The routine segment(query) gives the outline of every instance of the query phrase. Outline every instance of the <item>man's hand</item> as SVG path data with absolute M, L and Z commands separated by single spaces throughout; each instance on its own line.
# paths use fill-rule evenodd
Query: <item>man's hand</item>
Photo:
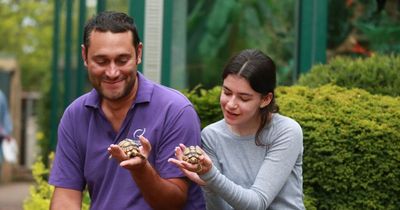
M 110 155 L 118 161 L 122 167 L 129 170 L 135 183 L 140 189 L 144 198 L 153 209 L 166 209 L 168 205 L 169 209 L 182 209 L 186 201 L 188 192 L 189 185 L 185 179 L 181 178 L 173 178 L 167 179 L 161 178 L 157 172 L 147 160 L 151 150 L 151 144 L 145 137 L 141 136 L 139 138 L 141 145 L 139 148 L 140 152 L 144 157 L 137 156 L 130 159 L 118 145 L 111 145 L 108 149 Z
M 118 161 L 120 162 L 120 166 L 121 166 L 129 170 L 134 170 L 141 167 L 145 166 L 146 162 L 151 150 L 151 145 L 149 141 L 143 136 L 139 136 L 139 138 L 141 145 L 139 148 L 140 152 L 145 158 L 142 158 L 138 156 L 131 158 L 127 156 L 124 152 L 118 145 L 112 144 L 108 147 L 108 151 L 110 155 Z

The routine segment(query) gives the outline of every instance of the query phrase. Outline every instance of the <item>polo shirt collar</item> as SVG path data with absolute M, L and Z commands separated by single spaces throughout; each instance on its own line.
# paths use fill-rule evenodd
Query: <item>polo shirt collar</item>
M 139 72 L 137 72 L 139 84 L 138 91 L 136 96 L 135 103 L 141 103 L 150 102 L 154 88 L 154 83 L 146 78 Z
M 131 107 L 135 106 L 134 105 L 134 104 L 145 103 L 150 102 L 151 98 L 154 88 L 154 83 L 147 79 L 139 72 L 137 72 L 138 79 L 139 85 L 138 90 L 135 101 L 134 102 Z M 90 107 L 98 109 L 100 106 L 100 96 L 97 91 L 97 90 L 93 88 L 88 94 L 87 100 L 86 101 L 84 105 L 88 107 Z

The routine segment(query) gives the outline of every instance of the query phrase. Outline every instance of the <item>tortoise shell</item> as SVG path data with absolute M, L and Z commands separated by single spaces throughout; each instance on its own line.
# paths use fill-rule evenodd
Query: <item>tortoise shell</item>
M 137 156 L 143 158 L 145 157 L 140 153 L 139 147 L 140 145 L 134 141 L 130 139 L 125 139 L 118 143 L 118 145 L 124 152 L 128 157 L 128 158 L 132 158 Z
M 193 164 L 197 164 L 199 162 L 199 158 L 202 154 L 202 152 L 198 146 L 189 146 L 184 149 L 183 155 L 183 160 L 189 163 Z

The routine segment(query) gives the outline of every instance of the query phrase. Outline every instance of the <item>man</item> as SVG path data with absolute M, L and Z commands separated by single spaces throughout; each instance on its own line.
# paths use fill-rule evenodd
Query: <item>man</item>
M 200 145 L 200 125 L 198 116 L 189 101 L 178 91 L 153 83 L 136 70 L 141 61 L 143 46 L 139 39 L 133 19 L 125 14 L 113 12 L 103 12 L 89 20 L 85 27 L 82 49 L 82 57 L 88 70 L 89 80 L 95 89 L 75 100 L 65 111 L 58 129 L 58 141 L 55 158 L 49 181 L 55 188 L 51 203 L 51 209 L 81 209 L 82 192 L 87 185 L 91 199 L 91 209 L 204 209 L 204 202 L 201 190 L 198 186 L 188 181 L 176 166 L 166 161 L 174 155 L 174 148 L 182 142 L 188 145 Z M 142 144 L 140 151 L 144 157 L 128 158 L 117 144 L 125 138 L 137 140 Z

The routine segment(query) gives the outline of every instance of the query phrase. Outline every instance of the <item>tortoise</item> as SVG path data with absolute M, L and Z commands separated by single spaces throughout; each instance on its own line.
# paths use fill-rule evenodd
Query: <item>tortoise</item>
M 189 163 L 193 164 L 197 164 L 199 162 L 199 158 L 201 154 L 202 156 L 202 152 L 198 146 L 189 146 L 184 149 L 183 155 L 183 160 Z
M 125 138 L 127 139 L 125 139 L 118 143 L 118 145 L 124 152 L 128 157 L 128 158 L 139 157 L 145 159 L 145 157 L 140 152 L 139 147 L 140 145 L 136 142 L 131 139 Z

